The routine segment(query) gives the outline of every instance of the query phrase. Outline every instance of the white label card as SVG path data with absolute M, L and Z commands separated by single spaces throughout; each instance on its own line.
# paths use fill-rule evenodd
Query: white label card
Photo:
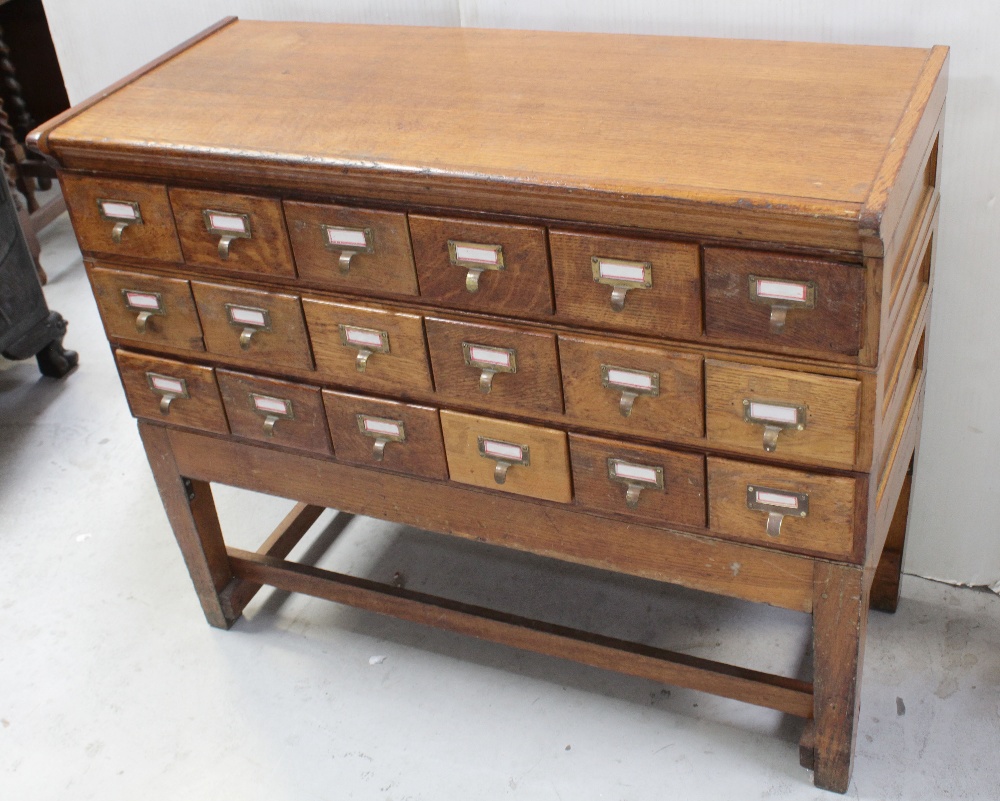
M 383 339 L 379 332 L 347 327 L 344 328 L 345 336 L 348 342 L 352 344 L 375 348 L 381 348 L 383 345 Z
M 618 477 L 654 484 L 658 483 L 657 476 L 657 472 L 654 468 L 626 463 L 617 462 L 613 466 L 614 473 Z
M 267 321 L 263 311 L 241 307 L 230 307 L 229 312 L 230 318 L 233 322 L 238 324 L 259 327 L 267 327 Z
M 766 279 L 757 279 L 756 284 L 757 297 L 783 300 L 805 302 L 807 297 L 807 287 L 804 283 L 785 282 Z
M 134 220 L 138 219 L 137 210 L 131 203 L 118 202 L 112 201 L 101 201 L 101 207 L 103 212 L 106 217 L 124 220 Z
M 272 413 L 284 415 L 290 415 L 291 411 L 291 402 L 286 400 L 267 396 L 253 395 L 252 397 L 255 408 L 259 411 L 267 413 Z
M 643 389 L 652 389 L 653 385 L 653 379 L 652 375 L 612 368 L 607 371 L 608 383 L 616 385 L 633 387 Z
M 390 421 L 371 418 L 365 418 L 363 422 L 365 430 L 374 433 L 387 435 L 397 437 L 401 436 L 401 432 L 399 423 Z
M 796 407 L 761 403 L 755 402 L 751 402 L 749 406 L 749 415 L 756 420 L 760 420 L 771 421 L 785 424 L 794 425 L 798 423 L 798 410 Z
M 455 256 L 458 261 L 471 262 L 493 265 L 499 264 L 499 251 L 494 247 L 480 247 L 468 245 L 455 245 Z
M 470 359 L 476 362 L 505 367 L 509 368 L 511 365 L 511 353 L 505 350 L 495 349 L 478 346 L 470 346 L 469 351 Z
M 523 452 L 521 448 L 517 446 L 505 443 L 488 440 L 483 440 L 483 449 L 487 455 L 509 460 L 519 461 L 523 460 Z
M 126 290 L 125 295 L 128 305 L 133 308 L 139 309 L 161 311 L 160 299 L 154 294 L 131 291 Z
M 798 497 L 792 495 L 788 495 L 765 491 L 756 491 L 756 499 L 759 504 L 782 507 L 792 509 L 798 509 L 799 505 Z
M 227 215 L 215 213 L 209 213 L 210 224 L 214 229 L 242 233 L 247 233 L 247 229 L 246 222 L 243 217 L 234 215 Z
M 327 239 L 330 245 L 364 249 L 368 247 L 368 243 L 364 230 L 359 229 L 339 228 L 327 227 L 326 230 Z
M 599 273 L 602 278 L 639 283 L 644 283 L 646 279 L 644 266 L 620 262 L 600 260 L 599 263 Z
M 162 376 L 150 376 L 150 382 L 155 389 L 161 392 L 177 395 L 183 395 L 185 391 L 185 386 L 184 381 Z

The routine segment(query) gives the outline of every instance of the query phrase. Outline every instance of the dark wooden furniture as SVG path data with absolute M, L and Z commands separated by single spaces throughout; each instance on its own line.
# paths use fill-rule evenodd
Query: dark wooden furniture
M 819 786 L 845 792 L 851 774 L 867 609 L 896 607 L 912 466 L 920 428 L 947 50 L 447 29 L 224 22 L 31 134 L 32 145 L 57 163 L 101 312 L 166 509 L 209 622 L 229 627 L 262 583 L 779 709 L 806 719 L 800 754 Z M 286 561 L 290 548 L 326 506 L 812 614 L 814 680 L 775 676 L 477 608 Z M 256 553 L 225 546 L 214 509 L 210 480 L 296 499 L 302 503 Z

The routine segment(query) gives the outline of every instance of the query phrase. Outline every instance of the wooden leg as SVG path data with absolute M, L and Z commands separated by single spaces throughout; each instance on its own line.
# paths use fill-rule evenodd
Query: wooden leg
M 898 605 L 902 562 L 908 518 L 913 467 L 912 459 L 902 486 L 882 554 L 878 563 L 873 580 L 870 603 L 872 609 L 892 613 L 896 611 Z
M 860 567 L 816 561 L 815 568 L 813 626 L 814 668 L 814 719 L 803 740 L 801 754 L 804 764 L 811 755 L 815 786 L 841 793 L 847 792 L 851 775 L 858 719 L 859 691 L 868 609 L 863 571 Z
M 209 483 L 204 481 L 188 480 L 179 474 L 166 430 L 161 427 L 139 422 L 138 427 L 161 498 L 208 622 L 215 627 L 229 628 L 239 616 L 227 615 L 220 594 L 234 578 Z

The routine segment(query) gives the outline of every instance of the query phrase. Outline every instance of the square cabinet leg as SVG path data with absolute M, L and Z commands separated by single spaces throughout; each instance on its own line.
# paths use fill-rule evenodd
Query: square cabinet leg
M 885 612 L 895 612 L 898 605 L 903 554 L 907 527 L 913 467 L 913 459 L 905 477 L 894 512 L 885 544 L 873 578 L 870 601 L 871 608 Z

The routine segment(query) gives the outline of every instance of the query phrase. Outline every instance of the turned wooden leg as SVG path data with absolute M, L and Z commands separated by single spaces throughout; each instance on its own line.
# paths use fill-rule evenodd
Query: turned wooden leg
M 861 567 L 816 561 L 814 576 L 813 642 L 814 652 L 814 720 L 808 723 L 800 747 L 801 762 L 814 770 L 814 782 L 817 787 L 841 793 L 847 792 L 851 775 L 858 719 L 859 691 L 868 608 Z
M 139 422 L 138 427 L 162 501 L 208 622 L 215 627 L 229 628 L 239 616 L 227 616 L 220 594 L 234 578 L 222 534 L 210 486 L 207 482 L 189 480 L 180 475 L 171 449 L 167 431 L 162 427 Z
M 892 613 L 896 611 L 899 598 L 901 570 L 908 518 L 913 467 L 913 458 L 910 465 L 900 492 L 884 547 L 873 578 L 870 602 L 871 608 L 881 611 Z

